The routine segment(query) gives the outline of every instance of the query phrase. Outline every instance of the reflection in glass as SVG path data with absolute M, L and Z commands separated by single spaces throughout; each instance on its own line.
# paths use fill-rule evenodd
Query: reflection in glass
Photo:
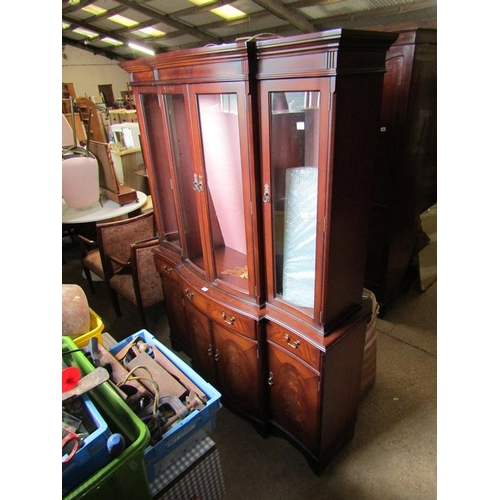
M 274 237 L 274 265 L 275 295 L 295 306 L 303 308 L 311 315 L 314 304 L 316 249 L 319 134 L 319 104 L 320 92 L 275 92 L 270 94 L 271 120 L 271 158 L 272 202 Z
M 236 94 L 198 94 L 198 104 L 203 146 L 203 155 L 206 179 L 206 194 L 209 206 L 210 228 L 214 250 L 217 279 L 237 288 L 248 291 L 247 247 L 246 242 L 244 203 L 242 177 L 242 168 L 240 152 L 240 135 Z

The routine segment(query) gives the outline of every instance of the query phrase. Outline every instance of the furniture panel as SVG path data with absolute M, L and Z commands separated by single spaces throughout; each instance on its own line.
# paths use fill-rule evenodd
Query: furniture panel
M 320 370 L 320 352 L 317 348 L 313 346 L 303 338 L 289 331 L 284 330 L 281 327 L 274 323 L 269 323 L 267 326 L 267 337 L 268 341 L 271 341 L 285 350 L 293 354 L 317 370 Z
M 217 387 L 216 367 L 213 360 L 215 349 L 212 338 L 211 331 L 211 326 L 209 318 L 200 311 L 189 301 L 184 301 L 188 327 L 191 338 L 191 350 L 192 364 L 195 370 L 211 384 Z
M 216 304 L 210 304 L 209 307 L 208 313 L 213 320 L 221 324 L 221 326 L 226 326 L 230 324 L 231 330 L 239 333 L 253 340 L 257 340 L 255 321 L 241 315 L 226 307 L 221 307 Z
M 287 335 L 292 337 L 293 333 L 287 329 L 268 322 L 266 327 L 270 413 L 270 418 L 291 440 L 305 451 L 311 466 L 319 474 L 329 461 L 354 435 L 359 397 L 367 322 L 371 316 L 370 305 L 367 300 L 357 315 L 333 333 L 331 341 L 315 347 L 310 345 L 311 350 L 316 349 L 319 360 L 320 370 L 316 369 L 297 356 L 300 348 L 287 350 L 282 344 L 275 344 L 275 338 L 279 341 Z
M 164 301 L 169 324 L 170 335 L 172 346 L 175 350 L 183 350 L 186 354 L 191 355 L 191 342 L 183 305 L 183 283 L 175 269 L 174 265 L 156 255 L 155 256 L 155 262 L 156 268 L 161 277 L 165 300 Z
M 380 130 L 374 166 L 374 181 L 364 286 L 373 292 L 384 311 L 388 303 L 418 278 L 418 245 L 419 215 L 437 201 L 436 175 L 437 71 L 437 30 L 417 29 L 400 32 L 396 41 L 387 52 L 379 128 Z
M 206 306 L 209 301 L 201 300 L 196 301 L 188 299 L 184 300 L 187 321 L 191 339 L 191 351 L 193 367 L 220 391 L 225 402 L 232 408 L 258 423 L 262 423 L 263 415 L 263 409 L 261 389 L 261 361 L 259 357 L 259 351 L 258 342 L 240 335 L 228 327 L 222 326 L 214 322 L 201 310 L 197 306 Z
M 259 350 L 257 341 L 252 341 L 235 333 L 227 328 L 214 323 L 213 328 L 216 350 L 214 354 L 214 359 L 218 365 L 217 371 L 218 379 L 218 385 L 226 401 L 230 401 L 232 406 L 250 415 L 262 417 L 261 379 L 259 367 Z
M 289 354 L 271 342 L 267 342 L 268 358 L 268 384 L 270 388 L 270 417 L 278 426 L 312 453 L 316 453 L 318 449 L 317 437 L 319 426 L 320 396 L 320 375 L 294 356 Z

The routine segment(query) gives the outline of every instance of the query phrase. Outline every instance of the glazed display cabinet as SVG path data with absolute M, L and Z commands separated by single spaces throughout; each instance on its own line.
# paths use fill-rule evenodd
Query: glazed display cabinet
M 143 153 L 148 172 L 161 243 L 155 255 L 156 267 L 162 278 L 172 344 L 190 355 L 194 369 L 221 390 L 223 403 L 252 421 L 262 432 L 275 431 L 283 434 L 305 453 L 312 467 L 319 473 L 331 457 L 352 438 L 356 420 L 365 333 L 371 310 L 362 297 L 375 154 L 386 54 L 396 34 L 339 30 L 314 34 L 236 43 L 167 53 L 120 64 L 128 71 L 138 111 Z

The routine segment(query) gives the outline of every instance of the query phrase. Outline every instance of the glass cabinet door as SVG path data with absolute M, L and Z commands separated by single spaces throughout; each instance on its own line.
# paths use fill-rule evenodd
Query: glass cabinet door
M 322 247 L 323 227 L 323 211 L 318 209 L 324 202 L 324 197 L 320 198 L 318 186 L 321 176 L 325 176 L 325 165 L 327 152 L 325 132 L 326 114 L 328 107 L 329 93 L 312 84 L 285 84 L 283 91 L 278 83 L 265 83 L 261 110 L 265 124 L 263 128 L 263 159 L 264 177 L 263 196 L 265 216 L 267 220 L 265 241 L 268 254 L 267 262 L 272 262 L 272 271 L 268 271 L 268 282 L 273 283 L 267 301 L 284 304 L 300 311 L 310 317 L 315 316 L 315 306 L 320 295 L 320 288 L 317 284 L 321 271 L 321 263 L 318 258 L 318 248 Z
M 193 170 L 193 161 L 191 151 L 191 131 L 189 125 L 187 103 L 183 93 L 163 94 L 169 141 L 175 175 L 174 180 L 177 184 L 177 191 L 179 195 L 179 210 L 182 220 L 182 226 L 181 239 L 183 251 L 183 258 L 191 262 L 204 273 L 205 266 L 196 195 L 198 179 Z
M 163 214 L 156 221 L 158 228 L 161 245 L 165 246 L 180 255 L 181 251 L 179 232 L 171 187 L 171 172 L 169 166 L 168 155 L 159 97 L 156 92 L 143 92 L 139 89 L 136 99 L 140 99 L 141 104 L 139 108 L 145 129 L 146 141 L 141 135 L 141 143 L 145 162 L 150 164 L 148 170 L 150 178 L 153 203 L 156 212 Z
M 250 224 L 249 208 L 250 190 L 248 176 L 248 150 L 247 143 L 243 144 L 240 138 L 246 136 L 245 93 L 227 92 L 213 93 L 205 92 L 209 87 L 197 86 L 194 92 L 196 102 L 198 135 L 200 142 L 199 168 L 195 177 L 198 182 L 198 191 L 202 194 L 205 205 L 205 221 L 207 228 L 207 244 L 210 248 L 211 278 L 222 288 L 227 287 L 247 295 L 253 287 L 254 278 L 249 273 L 248 245 L 246 231 Z

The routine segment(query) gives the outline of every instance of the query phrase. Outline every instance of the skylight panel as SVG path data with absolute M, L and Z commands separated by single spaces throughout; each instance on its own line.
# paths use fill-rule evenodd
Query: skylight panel
M 192 3 L 198 6 L 201 6 L 206 5 L 212 3 L 214 3 L 214 0 L 188 0 Z
M 92 4 L 90 4 L 80 9 L 91 14 L 96 15 L 101 15 L 106 12 L 107 12 L 107 10 Z
M 87 30 L 83 28 L 77 28 L 72 31 L 75 33 L 77 33 L 83 36 L 85 36 L 92 39 L 93 38 L 95 38 L 99 36 L 98 34 L 89 30 Z
M 164 32 L 151 27 L 148 27 L 137 30 L 138 31 L 145 34 L 150 36 L 157 37 L 163 36 L 167 33 Z
M 238 9 L 230 5 L 225 5 L 220 7 L 209 10 L 213 13 L 226 20 L 231 20 L 240 18 L 246 16 L 246 14 Z
M 101 42 L 107 43 L 107 44 L 115 46 L 119 46 L 123 45 L 123 42 L 118 41 L 112 38 L 106 37 L 101 39 Z
M 110 17 L 109 16 L 109 20 L 121 25 L 129 28 L 135 26 L 139 24 L 138 22 L 117 14 Z

